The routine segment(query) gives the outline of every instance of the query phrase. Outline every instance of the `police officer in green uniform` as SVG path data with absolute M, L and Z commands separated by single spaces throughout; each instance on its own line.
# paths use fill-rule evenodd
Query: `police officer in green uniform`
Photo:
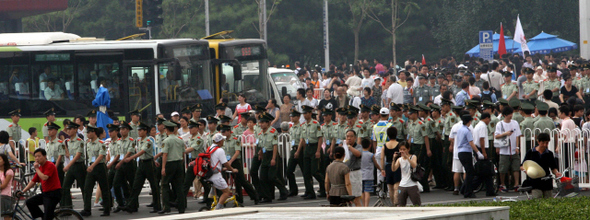
M 242 136 L 245 130 L 246 131 L 248 128 L 247 124 L 247 120 L 250 116 L 250 113 L 246 112 L 241 112 L 243 113 L 240 113 L 241 118 L 239 123 L 233 127 L 232 132 L 237 136 Z
M 64 163 L 66 154 L 65 143 L 57 137 L 57 131 L 62 128 L 54 123 L 50 122 L 47 127 L 48 127 L 49 140 L 47 143 L 47 158 L 56 165 L 58 171 L 58 175 L 61 183 L 63 183 L 64 175 L 65 174 L 63 169 L 64 167 Z
M 137 123 L 138 139 L 138 152 L 135 154 L 127 157 L 122 161 L 125 163 L 135 163 L 136 160 L 139 160 L 139 166 L 136 172 L 132 187 L 132 192 L 130 197 L 126 197 L 127 199 L 125 209 L 128 213 L 136 212 L 139 206 L 138 199 L 146 179 L 147 179 L 152 190 L 152 204 L 156 205 L 150 213 L 155 213 L 161 210 L 160 203 L 160 196 L 159 185 L 155 180 L 154 169 L 155 171 L 154 158 L 154 147 L 155 145 L 153 141 L 146 136 L 150 130 L 150 126 L 142 122 Z
M 513 116 L 513 120 L 518 121 L 516 122 L 521 123 L 524 119 L 524 118 L 520 113 L 520 108 L 521 104 L 520 100 L 516 99 L 511 99 L 510 101 L 509 99 L 509 104 L 514 110 Z
M 260 191 L 261 203 L 265 203 L 272 202 L 272 198 L 276 187 L 280 190 L 280 196 L 279 200 L 284 200 L 288 197 L 288 192 L 284 185 L 277 176 L 278 166 L 281 161 L 277 151 L 278 143 L 278 131 L 270 126 L 270 122 L 274 120 L 274 117 L 268 113 L 265 112 L 259 117 L 261 130 L 257 136 L 257 141 L 260 148 L 258 154 L 262 156 L 262 160 L 260 174 L 260 178 L 262 186 L 262 190 Z M 319 166 L 319 162 L 318 160 L 316 165 Z
M 337 122 L 332 121 L 332 117 L 334 114 L 333 110 L 324 108 L 321 114 L 324 119 L 324 123 L 321 127 L 322 131 L 323 139 L 325 141 L 326 147 L 325 151 L 326 152 L 322 151 L 321 166 L 320 172 L 325 174 L 325 170 L 330 163 L 331 162 L 330 157 L 331 152 L 335 149 L 337 137 L 336 139 L 337 132 L 335 132 L 338 126 Z
M 487 126 L 488 132 L 488 146 L 489 146 L 486 153 L 487 153 L 488 158 L 497 165 L 498 159 L 496 151 L 493 143 L 494 137 L 495 128 L 497 124 L 500 120 L 493 112 L 495 108 L 495 104 L 487 100 L 484 100 L 482 104 L 482 108 L 484 113 L 488 113 L 491 117 L 490 122 Z
M 418 87 L 414 89 L 413 98 L 414 96 L 414 105 L 420 104 L 420 103 L 424 104 L 428 101 L 431 101 L 432 96 L 430 87 L 426 85 L 426 80 L 425 76 L 422 75 L 418 77 L 419 81 L 419 85 Z
M 161 171 L 162 155 L 161 143 L 167 138 L 167 135 L 165 131 L 165 127 L 162 123 L 166 120 L 162 118 L 156 118 L 156 124 L 158 132 L 157 133 L 155 137 L 155 143 L 156 141 L 155 150 L 156 152 L 154 157 L 155 167 L 155 177 L 156 183 L 160 184 L 162 179 Z M 154 203 L 147 205 L 147 207 L 154 208 Z M 160 192 L 162 191 L 160 188 Z
M 292 109 L 290 113 L 290 118 L 291 122 L 289 130 L 289 135 L 291 136 L 291 140 L 290 145 L 291 145 L 290 156 L 287 164 L 287 168 L 286 175 L 289 185 L 289 196 L 294 196 L 298 195 L 298 188 L 296 182 L 295 176 L 294 172 L 298 164 L 301 171 L 303 171 L 303 157 L 295 158 L 295 154 L 299 146 L 301 137 L 301 127 L 299 121 L 301 115 L 302 114 L 295 109 Z
M 430 93 L 432 97 L 436 97 L 436 96 L 440 95 L 441 92 L 440 91 L 441 85 L 437 83 L 438 84 L 430 85 L 430 89 L 431 91 Z M 432 75 L 428 77 L 430 78 L 428 79 L 432 80 L 436 80 L 436 76 Z
M 559 94 L 560 94 L 561 82 L 557 77 L 557 68 L 556 68 L 552 66 L 548 66 L 546 69 L 548 78 L 546 79 L 542 82 L 543 84 L 544 90 L 551 90 L 553 95 L 552 94 L 551 101 L 552 101 L 559 104 L 560 103 Z
M 430 107 L 431 117 L 428 117 L 426 121 L 427 132 L 429 135 L 429 143 L 431 143 L 431 147 L 432 153 L 431 162 L 432 172 L 434 177 L 436 181 L 436 185 L 434 188 L 438 189 L 442 189 L 446 188 L 447 178 L 444 174 L 442 159 L 443 159 L 442 140 L 441 129 L 443 121 L 440 113 L 441 107 L 433 103 Z
M 539 103 L 537 104 L 537 108 L 539 115 L 539 116 L 535 117 L 539 119 L 535 122 L 533 124 L 535 135 L 537 135 L 540 133 L 547 133 L 551 135 L 551 132 L 556 128 L 553 120 L 547 116 L 549 107 L 548 104 L 544 103 Z
M 131 127 L 129 132 L 129 136 L 134 139 L 137 139 L 138 137 L 138 128 L 140 121 L 141 114 L 139 110 L 135 110 L 131 112 L 128 113 L 131 115 L 131 122 L 130 122 L 127 124 Z
M 342 146 L 343 143 L 346 138 L 346 127 L 348 126 L 347 113 L 347 109 L 345 108 L 337 108 L 336 111 L 338 114 L 338 123 L 335 133 L 336 131 L 336 146 Z M 331 152 L 330 157 L 333 158 L 333 153 L 335 152 Z
M 86 144 L 87 160 L 88 165 L 84 188 L 83 198 L 84 202 L 84 209 L 80 213 L 81 215 L 86 217 L 91 215 L 91 210 L 93 190 L 96 181 L 98 183 L 102 193 L 104 211 L 101 216 L 109 216 L 111 207 L 111 194 L 107 182 L 106 165 L 105 167 L 106 147 L 103 141 L 99 140 L 98 136 L 101 135 L 98 128 L 91 125 L 86 127 L 87 131 L 88 139 Z
M 190 121 L 188 126 L 191 136 L 188 142 L 188 148 L 185 149 L 184 153 L 189 155 L 189 164 L 186 171 L 185 176 L 183 187 L 184 194 L 187 194 L 195 179 L 197 177 L 194 172 L 195 160 L 199 154 L 204 153 L 206 148 L 205 140 L 200 133 L 201 128 L 206 125 L 202 124 L 200 119 L 198 122 Z M 210 188 L 209 184 L 205 184 L 204 180 L 200 180 L 204 187 L 206 192 L 209 192 Z
M 85 183 L 86 173 L 87 168 L 84 162 L 85 160 L 85 144 L 83 140 L 77 136 L 77 132 L 79 125 L 73 122 L 67 125 L 66 131 L 70 138 L 65 141 L 66 146 L 68 150 L 69 156 L 69 161 L 68 165 L 64 167 L 63 171 L 66 172 L 62 186 L 62 190 L 61 207 L 66 208 L 72 208 L 72 199 L 70 195 L 70 189 L 75 179 L 78 186 L 83 187 Z
M 87 124 L 88 125 L 92 126 L 97 127 L 97 123 L 96 125 L 97 119 L 97 111 L 98 110 L 94 109 L 89 112 L 88 112 L 86 116 L 88 117 Z M 85 130 L 85 134 L 84 135 L 86 139 L 87 137 L 87 130 Z
M 122 121 L 119 127 L 121 138 L 117 140 L 117 154 L 112 154 L 113 152 L 111 150 L 111 156 L 118 157 L 119 162 L 115 166 L 115 175 L 113 181 L 113 187 L 115 190 L 115 195 L 118 205 L 118 207 L 112 212 L 116 213 L 122 210 L 126 203 L 123 199 L 123 196 L 127 199 L 129 199 L 131 194 L 130 190 L 133 185 L 133 175 L 128 174 L 134 174 L 136 170 L 136 162 L 125 162 L 124 159 L 134 154 L 135 154 L 135 149 L 136 143 L 134 139 L 129 136 L 131 129 L 132 129 L 128 122 Z M 123 187 L 123 194 L 122 196 L 118 189 Z
M 202 106 L 199 102 L 191 107 L 192 113 L 192 119 L 191 117 L 190 121 L 196 122 L 200 119 L 201 119 Z
M 257 193 L 254 189 L 253 185 L 248 182 L 245 177 L 243 169 L 243 164 L 241 158 L 242 146 L 240 141 L 238 137 L 232 135 L 231 126 L 227 125 L 219 125 L 219 130 L 226 139 L 222 148 L 224 149 L 227 158 L 232 167 L 238 170 L 238 172 L 230 174 L 234 176 L 235 189 L 235 193 L 237 201 L 241 204 L 243 203 L 243 199 L 242 188 L 244 188 L 246 192 L 257 205 L 259 201 Z
M 506 100 L 510 100 L 514 98 L 518 98 L 518 87 L 516 82 L 512 81 L 512 73 L 508 72 L 503 73 L 503 74 L 505 81 L 505 83 L 501 85 L 502 98 Z
M 20 125 L 18 123 L 20 119 L 21 115 L 21 109 L 17 109 L 10 112 L 8 113 L 11 117 L 12 123 L 8 126 L 7 130 L 9 137 L 9 143 L 12 148 L 12 149 L 16 149 L 17 146 L 20 146 L 19 141 L 21 140 L 22 136 L 22 129 Z M 21 150 L 21 152 L 25 152 L 23 151 Z M 21 162 L 23 161 L 19 161 L 17 162 Z M 23 158 L 25 157 L 20 157 Z M 18 161 L 13 161 L 16 162 Z
M 316 195 L 313 186 L 313 176 L 317 180 L 320 186 L 319 196 L 325 196 L 324 182 L 325 180 L 323 174 L 319 172 L 319 168 L 321 160 L 321 147 L 318 143 L 322 143 L 323 136 L 319 122 L 312 118 L 312 114 L 313 108 L 310 106 L 302 106 L 303 114 L 305 121 L 304 123 L 300 125 L 301 129 L 301 136 L 299 146 L 295 156 L 297 158 L 303 156 L 303 170 L 305 189 L 305 195 L 304 199 L 315 199 Z
M 426 174 L 430 173 L 430 158 L 432 155 L 428 138 L 427 139 L 428 134 L 426 130 L 426 124 L 418 118 L 418 112 L 422 110 L 417 107 L 412 107 L 410 110 L 410 119 L 408 123 L 408 142 L 411 143 L 411 154 L 418 156 L 418 162 L 425 170 Z M 429 192 L 430 190 L 428 183 L 428 178 L 422 178 L 421 183 L 425 192 Z M 421 108 L 425 111 L 429 111 L 428 107 L 423 106 L 427 108 Z
M 404 141 L 406 137 L 407 133 L 405 122 L 401 117 L 399 117 L 400 113 L 402 112 L 401 105 L 396 104 L 392 102 L 389 107 L 390 111 L 390 117 L 387 121 L 394 127 L 397 129 L 397 133 L 396 140 L 399 142 Z
M 216 130 L 219 123 L 219 118 L 212 116 L 207 116 L 206 118 L 207 122 L 207 126 L 208 132 L 204 134 L 206 143 L 205 143 L 207 147 L 212 145 L 213 144 L 212 137 L 216 132 L 217 134 L 217 130 Z
M 184 106 L 186 107 L 182 108 L 180 112 L 182 117 L 185 117 L 189 119 L 192 118 L 191 107 L 192 106 Z
M 527 102 L 532 104 L 537 98 L 537 94 L 540 87 L 538 82 L 533 80 L 533 76 L 535 71 L 533 69 L 526 67 L 528 68 L 524 68 L 524 71 L 526 75 L 526 79 L 527 79 L 523 84 L 523 100 Z
M 43 113 L 46 117 L 47 121 L 43 126 L 42 128 L 42 132 L 43 138 L 46 142 L 49 141 L 48 127 L 48 123 L 53 122 L 54 124 L 55 120 L 55 113 L 54 108 L 50 108 L 50 109 L 46 111 Z
M 182 183 L 184 179 L 183 154 L 184 150 L 184 142 L 176 134 L 177 125 L 170 121 L 162 122 L 166 128 L 166 132 L 168 136 L 162 143 L 162 165 L 161 173 L 163 177 L 162 182 L 163 190 L 162 195 L 163 210 L 157 213 L 162 214 L 170 212 L 169 193 L 170 189 L 167 187 L 163 187 L 171 184 L 176 190 L 176 195 L 178 203 L 177 206 L 179 213 L 184 213 L 186 206 L 186 196 L 182 188 Z

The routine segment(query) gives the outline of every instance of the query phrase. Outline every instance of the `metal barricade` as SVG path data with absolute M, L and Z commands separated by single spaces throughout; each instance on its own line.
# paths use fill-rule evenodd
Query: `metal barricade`
M 283 177 L 286 181 L 286 176 L 287 164 L 290 157 L 290 150 L 292 146 L 291 143 L 291 135 L 288 133 L 281 133 L 278 137 L 278 144 L 277 149 L 278 147 L 278 153 L 282 160 L 282 165 L 278 171 Z
M 238 138 L 242 146 L 242 161 L 244 168 L 244 175 L 246 176 L 247 180 L 251 182 L 250 173 L 251 164 L 253 156 L 257 156 L 256 147 L 256 139 L 254 135 L 253 134 L 251 135 L 240 135 Z

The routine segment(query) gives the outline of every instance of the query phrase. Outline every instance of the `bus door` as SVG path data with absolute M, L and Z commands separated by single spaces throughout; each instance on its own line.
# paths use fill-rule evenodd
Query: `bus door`
M 155 116 L 155 105 L 156 107 L 155 99 L 154 70 L 154 66 L 152 62 L 124 62 L 124 66 L 125 74 L 121 74 L 124 80 L 121 80 L 124 84 L 123 88 L 126 88 L 122 92 L 122 101 L 126 102 L 125 107 L 124 116 L 129 117 L 128 112 L 136 110 L 141 111 L 142 121 L 151 125 Z

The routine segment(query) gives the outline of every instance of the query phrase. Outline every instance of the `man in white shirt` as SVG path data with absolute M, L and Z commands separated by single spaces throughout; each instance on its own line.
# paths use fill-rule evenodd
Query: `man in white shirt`
M 355 72 L 350 72 L 349 77 L 346 81 L 345 84 L 348 85 L 349 89 L 348 89 L 347 93 L 352 96 L 358 96 L 360 95 L 360 91 L 359 89 L 361 85 L 362 81 L 363 80 L 354 73 Z
M 212 166 L 211 169 L 215 169 L 215 173 L 208 179 L 216 189 L 220 190 L 224 193 L 220 197 L 217 205 L 215 209 L 221 209 L 226 200 L 230 197 L 232 193 L 229 189 L 227 182 L 223 178 L 221 174 L 223 166 L 230 170 L 234 173 L 238 173 L 238 170 L 234 168 L 229 164 L 224 151 L 222 148 L 224 144 L 226 137 L 220 133 L 216 133 L 212 138 L 213 142 L 212 146 L 208 147 L 207 151 L 214 151 L 211 154 L 211 159 L 210 161 Z
M 449 136 L 450 145 L 448 146 L 452 147 L 453 159 L 452 166 L 453 178 L 454 186 L 454 190 L 453 195 L 459 195 L 459 187 L 461 175 L 465 172 L 464 168 L 459 159 L 458 152 L 458 143 L 455 139 L 457 134 L 457 132 L 463 125 L 461 120 L 457 120 L 457 121 L 452 127 Z M 468 112 L 464 112 L 462 113 L 468 114 Z M 470 129 L 471 131 L 471 127 L 467 127 Z
M 297 99 L 296 106 L 296 110 L 300 112 L 302 112 L 303 111 L 302 106 L 312 106 L 311 102 L 306 98 L 306 91 L 307 90 L 299 88 L 301 89 L 297 89 L 297 93 L 296 98 Z M 305 118 L 304 120 L 303 117 L 301 117 L 300 122 L 301 123 L 305 122 Z
M 392 83 L 387 90 L 387 95 L 386 95 L 388 107 L 391 102 L 392 102 L 396 104 L 403 104 L 403 88 L 398 82 L 396 77 L 394 76 L 390 76 L 389 81 L 389 82 L 393 82 Z
M 59 86 L 55 86 L 55 81 L 53 80 L 49 80 L 47 84 L 47 88 L 44 91 L 44 96 L 46 100 L 60 100 L 65 98 L 64 93 Z
M 482 149 L 481 151 L 485 158 L 490 158 L 487 154 L 487 150 L 489 148 L 488 133 L 487 126 L 490 122 L 491 121 L 491 117 L 489 113 L 482 113 L 480 117 L 481 117 L 477 125 L 474 127 L 473 132 L 473 137 L 474 143 L 478 148 Z M 482 150 L 485 148 L 486 150 Z
M 443 93 L 444 93 L 448 90 L 448 86 L 445 84 L 441 84 L 440 89 L 440 94 L 435 97 L 433 102 L 435 103 L 433 104 L 441 105 L 442 100 L 443 96 L 442 98 Z
M 507 188 L 505 186 L 505 175 L 509 172 L 513 172 L 514 180 L 514 188 L 516 192 L 518 190 L 520 169 L 520 139 L 522 135 L 518 121 L 512 120 L 513 114 L 513 109 L 509 106 L 503 107 L 502 114 L 504 120 L 497 123 L 494 135 L 494 139 L 502 139 L 508 137 L 508 142 L 507 146 L 494 146 L 499 149 L 499 168 L 501 184 L 500 189 L 501 192 L 507 192 Z
M 374 82 L 374 78 L 370 75 L 370 70 L 367 68 L 366 67 L 363 71 L 363 75 L 364 77 L 361 82 L 361 87 L 357 89 L 360 91 L 361 91 L 365 88 L 368 87 L 372 89 L 375 84 Z

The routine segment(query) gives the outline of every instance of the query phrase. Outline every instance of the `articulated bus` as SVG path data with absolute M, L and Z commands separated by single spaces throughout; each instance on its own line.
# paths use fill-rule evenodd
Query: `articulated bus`
M 0 120 L 0 130 L 5 130 L 11 122 L 7 113 L 20 107 L 22 116 L 19 124 L 23 127 L 23 138 L 29 137 L 26 131 L 30 127 L 36 127 L 40 131 L 45 119 L 43 112 L 51 108 L 55 109 L 58 118 L 72 118 L 77 115 L 85 116 L 91 109 L 96 109 L 92 104 L 98 89 L 101 85 L 108 89 L 111 100 L 109 109 L 122 119 L 129 118 L 127 113 L 140 108 L 144 122 L 153 123 L 156 113 L 169 114 L 186 106 L 203 103 L 203 115 L 214 114 L 213 107 L 220 97 L 218 85 L 219 79 L 211 70 L 211 59 L 208 41 L 195 39 L 130 40 L 124 41 L 108 41 L 92 38 L 83 38 L 77 35 L 59 32 L 21 33 L 0 34 L 0 113 L 6 120 Z

